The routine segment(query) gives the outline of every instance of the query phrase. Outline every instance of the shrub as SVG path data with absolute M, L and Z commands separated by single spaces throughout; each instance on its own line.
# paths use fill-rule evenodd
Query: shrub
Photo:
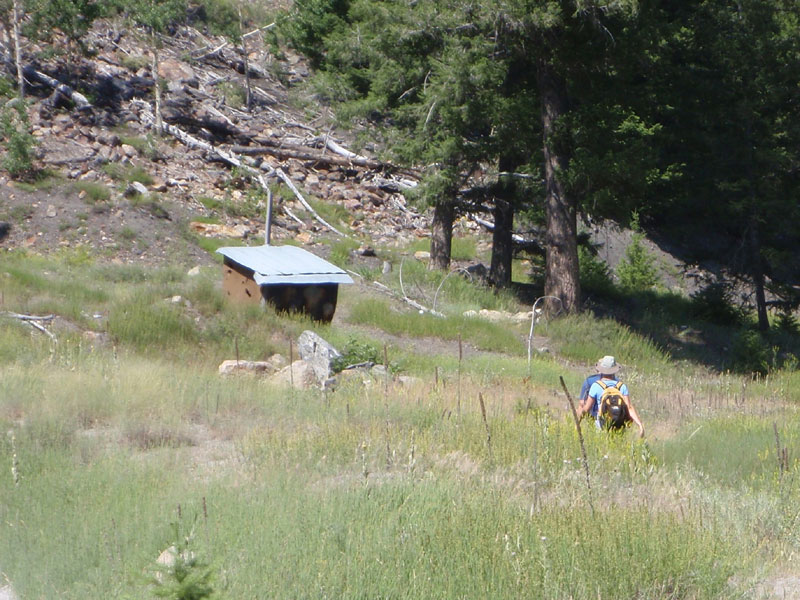
M 337 373 L 349 366 L 362 363 L 377 363 L 381 362 L 380 352 L 376 347 L 366 342 L 362 342 L 352 336 L 342 351 L 342 355 L 332 362 L 332 370 Z
M 766 341 L 758 331 L 751 329 L 746 329 L 737 333 L 733 339 L 730 353 L 733 370 L 740 372 L 765 375 L 769 371 L 771 353 L 770 348 Z
M 31 132 L 31 127 L 24 102 L 18 101 L 13 101 L 6 104 L 0 116 L 0 128 L 2 132 L 6 153 L 3 159 L 2 164 L 12 178 L 16 179 L 29 177 L 33 172 L 33 164 L 35 140 Z
M 730 291 L 726 283 L 716 282 L 709 285 L 692 295 L 690 308 L 691 316 L 717 325 L 728 326 L 740 325 L 743 321 L 743 315 L 740 310 L 733 306 L 730 296 Z
M 629 292 L 644 291 L 650 290 L 659 283 L 657 271 L 654 263 L 656 258 L 644 248 L 642 242 L 644 235 L 636 233 L 624 256 L 617 267 L 617 273 L 622 289 Z
M 579 260 L 579 275 L 582 289 L 586 291 L 606 295 L 614 288 L 611 272 L 607 264 L 596 256 L 590 250 L 583 246 L 579 246 L 578 250 Z
M 85 181 L 81 181 L 73 183 L 73 189 L 79 192 L 84 192 L 84 199 L 87 204 L 95 204 L 108 202 L 111 198 L 111 190 L 105 185 L 100 183 Z
M 800 335 L 800 326 L 797 319 L 789 309 L 785 309 L 778 314 L 775 322 L 774 327 L 778 332 L 786 333 L 792 335 Z
M 355 240 L 345 239 L 336 242 L 332 245 L 330 255 L 330 262 L 339 266 L 344 266 L 349 264 L 351 260 L 351 252 L 358 248 L 359 244 Z

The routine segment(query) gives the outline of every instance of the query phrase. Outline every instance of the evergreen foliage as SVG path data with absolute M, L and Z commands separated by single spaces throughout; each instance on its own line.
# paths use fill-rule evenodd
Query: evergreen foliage
M 617 274 L 622 289 L 627 292 L 645 291 L 650 290 L 658 284 L 658 274 L 655 263 L 655 257 L 643 246 L 644 235 L 639 224 L 638 213 L 634 213 L 631 225 L 634 232 L 631 243 L 626 250 L 625 255 L 617 267 Z
M 83 38 L 96 18 L 100 17 L 106 4 L 99 0 L 27 0 L 27 13 L 30 19 L 24 28 L 26 35 L 35 39 L 50 40 L 56 31 L 62 32 L 70 42 L 77 45 L 83 50 Z
M 5 105 L 0 116 L 0 130 L 2 134 L 6 152 L 2 160 L 2 165 L 13 179 L 25 178 L 33 173 L 35 139 L 31 133 L 31 128 L 24 101 L 19 100 L 12 100 Z

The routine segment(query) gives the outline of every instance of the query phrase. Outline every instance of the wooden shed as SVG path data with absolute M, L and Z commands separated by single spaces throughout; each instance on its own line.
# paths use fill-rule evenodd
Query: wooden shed
M 223 288 L 227 297 L 236 302 L 247 303 L 270 302 L 278 311 L 303 312 L 319 321 L 331 321 L 335 311 L 339 285 L 353 283 L 352 278 L 342 269 L 299 247 L 263 245 L 255 247 L 224 247 L 217 250 L 224 257 L 223 272 Z

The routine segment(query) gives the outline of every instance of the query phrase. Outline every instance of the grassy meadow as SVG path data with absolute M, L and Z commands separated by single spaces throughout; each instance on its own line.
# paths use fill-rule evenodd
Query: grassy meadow
M 652 341 L 611 320 L 584 315 L 540 323 L 536 334 L 550 338 L 550 350 L 527 361 L 528 324 L 489 323 L 460 316 L 466 309 L 526 310 L 461 278 L 451 276 L 437 298 L 443 319 L 416 312 L 362 284 L 342 288 L 335 324 L 324 326 L 262 310 L 226 306 L 213 267 L 193 277 L 180 270 L 96 264 L 86 256 L 37 257 L 7 252 L 0 256 L 0 312 L 59 315 L 49 327 L 57 341 L 10 316 L 0 318 L 0 584 L 10 582 L 19 598 L 256 598 L 429 598 L 656 599 L 769 598 L 775 583 L 798 569 L 800 519 L 798 470 L 800 375 L 787 368 L 754 378 L 676 361 Z M 405 380 L 347 378 L 334 391 L 288 389 L 254 377 L 220 378 L 216 366 L 228 357 L 255 360 L 289 352 L 290 341 L 309 328 L 340 347 L 355 339 L 376 349 Z M 587 474 L 575 426 L 558 378 L 562 375 L 573 394 L 600 355 L 616 353 L 648 434 L 643 442 L 632 431 L 608 436 L 583 421 Z M 418 290 L 429 306 L 440 282 L 411 265 L 403 272 L 405 291 Z M 156 558 L 171 545 L 186 551 L 185 570 L 157 570 Z M 193 581 L 208 585 L 199 596 L 187 592 Z M 398 291 L 398 274 L 389 274 L 384 284 Z

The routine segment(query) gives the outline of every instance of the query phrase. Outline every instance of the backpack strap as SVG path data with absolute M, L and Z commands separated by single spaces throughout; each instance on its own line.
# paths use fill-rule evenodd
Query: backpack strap
M 615 388 L 621 391 L 620 387 L 622 382 L 620 381 L 615 381 L 614 385 L 609 385 L 605 383 L 601 379 L 596 381 L 602 388 L 604 392 L 608 387 Z

